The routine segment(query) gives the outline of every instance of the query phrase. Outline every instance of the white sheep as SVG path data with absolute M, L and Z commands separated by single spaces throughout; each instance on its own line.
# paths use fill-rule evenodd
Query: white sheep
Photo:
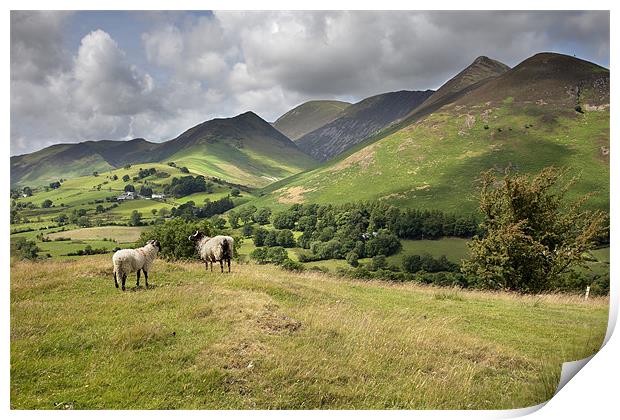
M 133 249 L 122 249 L 115 252 L 112 259 L 114 268 L 114 279 L 116 288 L 119 287 L 117 279 L 121 280 L 122 284 L 122 289 L 124 292 L 127 275 L 133 272 L 137 272 L 137 282 L 136 284 L 139 288 L 140 270 L 144 273 L 146 286 L 148 289 L 148 272 L 156 257 L 161 248 L 159 241 L 155 240 L 149 240 L 144 247 Z
M 207 269 L 210 263 L 211 271 L 213 262 L 220 261 L 221 271 L 223 274 L 224 270 L 224 262 L 226 262 L 228 266 L 228 272 L 231 272 L 231 260 L 233 256 L 234 244 L 234 239 L 229 236 L 219 235 L 211 238 L 198 230 L 194 234 L 189 236 L 188 239 L 195 242 L 196 248 L 201 259 L 205 260 L 205 269 Z

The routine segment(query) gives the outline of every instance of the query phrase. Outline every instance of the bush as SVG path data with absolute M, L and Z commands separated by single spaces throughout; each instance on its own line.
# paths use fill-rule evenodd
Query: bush
M 161 245 L 161 249 L 160 253 L 164 258 L 173 259 L 187 259 L 196 257 L 195 244 L 187 238 L 199 229 L 207 235 L 213 234 L 210 223 L 207 221 L 196 222 L 187 220 L 180 218 L 174 218 L 163 223 L 154 225 L 149 229 L 141 233 L 137 246 L 141 246 L 151 239 L 157 239 Z M 236 246 L 238 241 L 235 241 Z
M 375 271 L 384 269 L 387 267 L 387 263 L 386 256 L 384 255 L 375 255 L 372 259 L 371 267 L 368 267 L 373 271 Z
M 49 199 L 47 199 L 43 201 L 41 205 L 42 208 L 48 208 L 52 207 L 53 202 Z
M 280 264 L 281 267 L 286 270 L 299 272 L 304 271 L 305 268 L 303 264 L 299 262 L 289 259 L 291 258 L 285 258 Z
M 254 260 L 260 264 L 272 263 L 277 265 L 281 264 L 284 260 L 288 259 L 288 253 L 284 248 L 280 247 L 260 247 L 262 248 L 257 248 L 250 253 L 250 258 Z
M 352 251 L 347 254 L 346 259 L 347 263 L 353 267 L 357 267 L 359 266 L 359 262 L 358 261 L 359 257 L 357 253 L 354 251 Z
M 34 260 L 38 258 L 38 254 L 41 250 L 36 246 L 36 242 L 27 239 L 22 237 L 18 237 L 13 241 L 11 241 L 11 256 L 13 256 L 22 259 Z

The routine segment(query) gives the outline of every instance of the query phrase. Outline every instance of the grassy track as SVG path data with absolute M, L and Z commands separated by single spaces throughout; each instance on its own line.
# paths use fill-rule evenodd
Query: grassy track
M 199 263 L 171 263 L 157 261 L 151 275 L 152 289 L 133 289 L 124 293 L 114 289 L 108 255 L 61 261 L 50 260 L 39 263 L 13 262 L 11 266 L 11 408 L 55 408 L 55 404 L 79 409 L 112 408 L 508 408 L 537 404 L 551 397 L 559 378 L 561 362 L 586 357 L 599 349 L 606 330 L 608 299 L 593 299 L 587 302 L 568 296 L 517 296 L 508 294 L 458 291 L 420 286 L 346 280 L 315 273 L 292 274 L 270 266 L 234 265 L 232 275 L 208 274 Z

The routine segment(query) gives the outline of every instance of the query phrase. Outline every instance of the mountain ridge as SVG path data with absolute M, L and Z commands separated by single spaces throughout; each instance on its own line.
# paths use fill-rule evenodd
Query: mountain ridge
M 261 186 L 274 179 L 280 179 L 313 165 L 312 159 L 303 152 L 289 139 L 253 112 L 249 111 L 230 118 L 219 118 L 206 121 L 188 129 L 173 139 L 158 144 L 141 138 L 125 141 L 103 140 L 56 144 L 32 153 L 11 157 L 11 185 L 28 183 L 40 184 L 63 178 L 105 171 L 129 164 L 160 162 L 176 159 L 180 165 L 185 165 L 196 172 L 219 177 L 249 186 Z M 228 175 L 226 168 L 236 167 L 236 173 Z M 270 155 L 277 155 L 280 162 L 273 161 Z
M 401 90 L 375 95 L 364 99 L 348 107 L 337 119 L 301 137 L 296 142 L 303 151 L 320 161 L 325 161 L 341 153 L 403 117 L 418 106 L 435 92 L 431 90 L 421 91 L 413 91 Z

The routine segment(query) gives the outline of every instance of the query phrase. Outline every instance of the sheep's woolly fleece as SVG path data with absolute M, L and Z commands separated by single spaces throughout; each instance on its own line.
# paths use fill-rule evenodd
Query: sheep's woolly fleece
M 114 273 L 122 279 L 123 274 L 127 275 L 142 269 L 147 273 L 157 256 L 158 248 L 152 243 L 148 243 L 144 246 L 136 249 L 122 249 L 115 252 L 113 256 Z

